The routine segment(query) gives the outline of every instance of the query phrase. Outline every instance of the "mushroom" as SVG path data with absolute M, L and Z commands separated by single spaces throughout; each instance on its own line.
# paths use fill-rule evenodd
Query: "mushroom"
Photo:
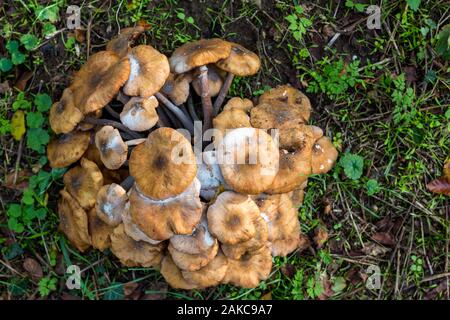
M 217 240 L 211 247 L 204 252 L 197 254 L 191 254 L 182 252 L 177 250 L 169 243 L 168 250 L 174 262 L 180 269 L 190 271 L 195 271 L 205 266 L 214 259 L 217 254 L 219 247 L 219 243 L 218 245 Z
M 90 139 L 90 132 L 75 131 L 73 132 L 62 135 L 55 139 L 52 139 L 47 147 L 47 156 L 49 163 L 52 168 L 61 168 L 66 167 L 74 163 L 79 160 L 88 148 Z
M 153 95 L 148 98 L 134 97 L 129 100 L 125 105 L 122 112 L 120 114 L 120 118 L 121 122 L 131 130 L 138 131 L 145 131 L 150 129 L 155 126 L 159 118 L 156 112 L 156 108 L 158 105 L 158 101 Z
M 111 250 L 115 256 L 119 258 L 122 264 L 129 267 L 137 266 L 148 267 L 155 267 L 159 265 L 163 256 L 163 252 L 164 248 L 163 244 L 154 245 L 141 241 L 135 241 L 125 233 L 123 224 L 121 224 L 115 228 L 113 233 L 111 236 Z
M 201 184 L 200 195 L 203 199 L 207 200 L 211 200 L 214 196 L 220 186 L 225 184 L 224 179 L 220 170 L 216 155 L 216 151 L 204 151 L 202 154 L 202 161 L 198 164 L 197 177 Z
M 106 50 L 111 51 L 115 53 L 121 57 L 127 55 L 130 50 L 130 44 L 150 27 L 148 26 L 142 25 L 138 25 L 134 27 L 126 28 L 122 29 L 118 35 L 112 39 L 107 43 Z
M 256 231 L 255 219 L 259 216 L 259 211 L 258 207 L 252 199 L 248 196 L 229 191 L 225 191 L 218 196 L 213 204 L 208 209 L 207 213 L 208 227 L 212 235 L 213 235 L 222 243 L 233 245 L 249 240 L 255 235 Z
M 101 172 L 95 163 L 82 157 L 80 165 L 72 168 L 64 174 L 63 178 L 64 184 L 68 191 L 78 202 L 84 209 L 89 209 L 95 206 L 97 194 L 103 184 L 103 177 Z
M 129 77 L 124 86 L 123 91 L 126 95 L 133 96 L 140 96 L 144 98 L 150 97 L 159 91 L 164 84 L 169 74 L 170 70 L 168 60 L 166 56 L 162 54 L 151 46 L 147 45 L 141 45 L 134 47 L 128 55 L 130 66 L 130 72 Z
M 154 245 L 162 242 L 162 241 L 149 238 L 132 220 L 130 213 L 130 202 L 126 202 L 125 208 L 122 212 L 121 217 L 124 227 L 124 230 L 126 234 L 136 241 L 142 241 L 147 242 Z
M 181 273 L 184 279 L 188 282 L 194 284 L 200 288 L 204 288 L 219 285 L 222 281 L 227 271 L 228 267 L 228 260 L 226 256 L 219 250 L 217 254 L 212 261 L 205 266 L 198 270 L 194 271 L 190 271 L 182 270 Z
M 103 251 L 110 247 L 111 243 L 110 236 L 114 231 L 114 227 L 107 224 L 102 220 L 98 217 L 96 209 L 94 207 L 88 211 L 88 222 L 89 232 L 92 244 L 93 247 L 101 251 Z
M 175 74 L 171 73 L 170 74 L 161 90 L 161 92 L 167 96 L 174 104 L 178 106 L 186 102 L 188 98 L 189 94 L 189 85 L 192 80 L 192 75 L 189 73 L 179 74 L 173 75 Z
M 60 191 L 60 198 L 58 204 L 58 212 L 60 220 L 58 229 L 66 235 L 69 240 L 79 251 L 83 252 L 89 248 L 91 244 L 88 228 L 88 218 L 86 213 L 74 197 L 73 197 L 64 189 Z
M 101 159 L 106 168 L 113 170 L 120 168 L 127 159 L 128 151 L 128 145 L 123 141 L 119 131 L 111 126 L 103 126 L 95 135 L 95 143 L 100 153 Z
M 214 97 L 218 95 L 223 84 L 223 79 L 221 70 L 216 67 L 213 65 L 208 65 L 208 71 L 207 75 L 208 79 L 208 83 L 209 93 L 211 97 Z M 192 82 L 192 86 L 197 94 L 197 95 L 201 96 L 202 91 L 201 90 L 201 82 L 198 76 L 197 75 Z
M 63 92 L 61 99 L 58 102 L 54 103 L 50 109 L 49 116 L 49 122 L 52 129 L 56 134 L 64 133 L 66 134 L 74 130 L 77 125 L 83 118 L 83 114 L 80 110 L 76 108 L 72 92 L 70 88 L 66 88 Z
M 122 222 L 122 214 L 125 210 L 125 206 L 128 200 L 128 197 L 124 188 L 116 183 L 111 184 L 102 186 L 97 194 L 95 207 L 96 213 L 101 220 L 105 223 L 109 225 L 114 227 L 118 225 Z
M 237 128 L 227 132 L 223 139 L 219 141 L 217 149 L 217 156 L 222 174 L 226 183 L 234 190 L 241 193 L 252 194 L 259 194 L 271 186 L 277 174 L 279 161 L 279 153 L 276 145 L 268 134 L 264 130 L 253 128 Z
M 223 108 L 223 112 L 224 111 L 235 108 L 243 111 L 248 114 L 253 107 L 253 102 L 249 99 L 245 98 L 243 99 L 239 97 L 234 97 L 229 100 L 228 101 Z
M 332 142 L 329 138 L 324 136 L 315 142 L 312 148 L 312 161 L 311 159 L 312 167 L 312 173 L 316 174 L 320 174 L 328 172 L 334 165 L 338 156 L 338 153 Z
M 181 271 L 174 262 L 170 255 L 166 255 L 162 260 L 161 265 L 161 269 L 160 271 L 164 278 L 171 287 L 175 289 L 179 289 L 190 290 L 198 288 L 195 284 L 191 283 L 184 279 Z
M 230 108 L 232 109 L 225 110 L 218 114 L 213 120 L 213 127 L 220 131 L 215 134 L 219 135 L 221 136 L 215 136 L 214 142 L 216 145 L 221 141 L 223 137 L 229 130 L 239 128 L 252 127 L 250 122 L 250 118 L 245 111 L 237 108 Z

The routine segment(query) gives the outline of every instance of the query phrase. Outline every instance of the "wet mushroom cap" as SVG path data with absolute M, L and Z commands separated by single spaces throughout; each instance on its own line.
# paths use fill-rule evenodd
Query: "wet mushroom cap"
M 70 133 L 62 135 L 55 139 L 51 140 L 47 148 L 47 155 L 49 163 L 52 168 L 61 168 L 66 167 L 74 163 L 82 157 L 85 152 L 88 148 L 90 139 L 90 132 L 75 131 Z
M 140 96 L 144 98 L 152 96 L 160 90 L 169 75 L 169 65 L 167 57 L 149 45 L 140 45 L 133 48 L 129 54 L 130 72 L 129 77 L 124 86 L 123 91 L 126 95 L 133 96 Z
M 164 199 L 175 196 L 183 192 L 192 182 L 196 175 L 197 167 L 194 153 L 191 144 L 182 134 L 171 128 L 165 127 L 154 130 L 150 135 L 145 142 L 140 144 L 133 149 L 129 161 L 130 174 L 134 177 L 141 192 L 154 199 Z
M 197 285 L 198 287 L 203 288 L 215 286 L 221 283 L 227 271 L 228 267 L 228 260 L 224 254 L 219 250 L 219 251 L 212 261 L 202 268 L 196 271 L 190 271 L 182 270 L 181 272 L 184 279 L 189 282 Z
M 194 271 L 198 270 L 205 266 L 214 259 L 217 254 L 219 247 L 217 240 L 206 252 L 199 254 L 190 254 L 182 252 L 177 250 L 169 243 L 168 250 L 174 262 L 181 270 Z
M 111 226 L 116 226 L 120 224 L 122 220 L 122 214 L 125 210 L 125 206 L 128 200 L 128 197 L 125 190 L 119 185 L 115 183 L 110 184 L 102 186 L 97 194 L 95 207 L 96 209 L 96 213 L 101 221 Z
M 103 221 L 97 216 L 97 212 L 95 208 L 93 208 L 88 211 L 88 220 L 89 232 L 92 244 L 93 247 L 101 251 L 102 251 L 110 247 L 111 244 L 110 237 L 114 230 L 114 227 L 110 226 Z
M 115 97 L 121 87 L 127 80 L 130 73 L 130 64 L 127 58 L 122 58 L 110 51 L 101 51 L 91 56 L 88 60 L 74 76 L 73 81 L 70 87 L 73 93 L 75 105 L 84 115 L 102 108 L 107 104 Z
M 192 75 L 189 73 L 179 74 L 175 75 L 171 73 L 170 74 L 161 90 L 161 92 L 167 96 L 176 106 L 180 105 L 186 102 L 188 98 L 190 89 L 190 84 L 192 81 Z
M 312 148 L 312 173 L 316 174 L 320 174 L 328 172 L 334 165 L 338 157 L 338 153 L 332 142 L 330 138 L 324 136 L 315 142 Z
M 56 134 L 62 134 L 68 133 L 74 130 L 77 125 L 83 118 L 83 114 L 75 105 L 73 96 L 72 92 L 70 88 L 66 88 L 63 92 L 61 99 L 58 102 L 54 103 L 50 109 L 49 116 L 49 122 L 52 129 Z
M 128 153 L 128 146 L 124 142 L 118 130 L 110 126 L 103 126 L 95 135 L 95 143 L 97 147 L 100 152 L 100 156 L 102 161 L 106 168 L 113 170 L 119 169 L 127 159 Z
M 130 44 L 143 33 L 148 29 L 146 26 L 138 25 L 139 26 L 121 29 L 119 34 L 107 43 L 106 50 L 111 51 L 115 53 L 121 57 L 126 56 L 130 49 Z
M 260 68 L 260 59 L 256 54 L 242 46 L 236 43 L 231 43 L 231 50 L 230 55 L 226 58 L 218 61 L 216 64 L 221 69 L 231 73 L 238 76 L 248 76 L 256 74 Z
M 219 70 L 212 65 L 208 66 L 208 81 L 209 93 L 211 97 L 213 97 L 217 96 L 223 84 L 223 76 L 221 75 Z M 201 90 L 200 79 L 196 76 L 192 82 L 192 86 L 197 94 L 197 95 L 201 96 Z
M 161 265 L 161 269 L 160 271 L 164 278 L 171 287 L 175 289 L 180 289 L 189 290 L 196 289 L 198 285 L 191 283 L 184 279 L 181 271 L 176 265 L 170 255 L 166 255 L 162 260 Z
M 223 111 L 235 108 L 242 110 L 248 114 L 253 107 L 253 102 L 249 99 L 245 98 L 243 99 L 239 97 L 234 97 L 229 100 L 228 101 L 223 108 Z
M 212 63 L 214 63 L 229 56 L 231 51 L 231 45 L 229 42 L 216 38 L 204 39 L 192 42 L 185 43 L 180 47 L 175 50 L 169 60 L 171 72 L 178 74 L 184 73 L 198 67 Z
M 158 101 L 153 95 L 148 98 L 134 97 L 129 100 L 124 106 L 123 110 L 120 114 L 120 119 L 122 123 L 130 129 L 134 131 L 145 131 L 150 129 L 155 126 L 159 118 L 155 108 L 158 107 Z

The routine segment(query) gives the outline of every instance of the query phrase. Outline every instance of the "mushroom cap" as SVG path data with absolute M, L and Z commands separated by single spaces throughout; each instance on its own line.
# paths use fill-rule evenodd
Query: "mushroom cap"
M 338 157 L 338 153 L 332 142 L 330 138 L 324 136 L 315 142 L 312 148 L 312 161 L 311 159 L 312 167 L 312 173 L 316 174 L 320 174 L 328 172 L 334 165 Z
M 64 174 L 63 178 L 64 184 L 67 190 L 78 202 L 84 209 L 89 209 L 95 206 L 97 194 L 103 184 L 103 177 L 101 172 L 95 163 L 82 157 L 80 165 L 72 168 Z
M 305 142 L 309 139 L 313 141 L 317 141 L 323 134 L 323 132 L 319 127 L 301 124 L 300 125 L 293 127 L 279 130 L 279 145 L 280 149 L 295 150 L 300 149 L 304 146 Z
M 52 139 L 47 147 L 47 155 L 49 163 L 52 168 L 61 168 L 66 167 L 79 160 L 88 148 L 90 139 L 90 132 L 75 131 L 70 133 L 62 135 L 55 139 Z
M 212 199 L 216 193 L 219 187 L 225 183 L 218 163 L 216 155 L 216 151 L 212 150 L 202 152 L 202 161 L 198 165 L 197 173 L 196 177 L 200 182 L 201 186 L 200 195 L 203 198 L 208 201 Z
M 145 131 L 155 126 L 159 118 L 156 112 L 156 108 L 158 105 L 158 101 L 153 95 L 148 98 L 134 97 L 129 100 L 124 106 L 123 110 L 120 114 L 120 119 L 122 123 L 130 129 L 134 131 Z
M 243 99 L 239 97 L 234 97 L 229 100 L 228 101 L 223 108 L 223 111 L 235 108 L 242 110 L 248 114 L 253 107 L 253 102 L 249 99 L 245 98 Z
M 133 48 L 128 56 L 131 65 L 129 77 L 123 88 L 124 93 L 130 96 L 140 96 L 144 98 L 152 96 L 160 90 L 164 84 L 170 72 L 168 60 L 166 56 L 162 54 L 151 46 L 147 45 L 140 45 Z
M 259 208 L 249 196 L 236 193 L 235 192 L 225 191 L 218 196 L 215 201 L 208 209 L 207 213 L 208 227 L 210 231 L 220 242 L 232 245 L 244 242 L 248 240 L 254 236 L 256 232 L 255 220 L 259 215 Z
M 132 27 L 121 29 L 119 34 L 112 39 L 107 43 L 106 50 L 112 51 L 121 57 L 125 56 L 129 52 L 130 48 L 130 44 L 143 33 L 149 28 L 142 25 L 137 25 L 136 27 Z
M 227 134 L 229 130 L 238 128 L 251 127 L 250 118 L 245 111 L 237 108 L 231 108 L 227 110 L 224 110 L 216 116 L 213 120 L 213 127 L 221 132 L 221 137 L 215 137 L 215 144 L 222 140 L 223 136 Z
M 218 69 L 213 66 L 215 65 L 209 65 L 208 68 L 208 74 L 207 72 L 208 79 L 209 93 L 211 97 L 214 97 L 218 95 L 220 90 L 222 87 L 224 81 L 223 77 Z M 195 77 L 192 82 L 192 85 L 197 95 L 201 96 L 201 86 L 199 77 Z
M 169 60 L 171 72 L 178 74 L 184 73 L 194 68 L 212 63 L 216 63 L 218 60 L 223 59 L 229 56 L 231 52 L 231 45 L 229 42 L 216 38 L 204 39 L 186 43 L 176 49 Z
M 179 74 L 175 75 L 171 72 L 164 85 L 161 89 L 161 92 L 167 96 L 176 106 L 180 105 L 186 102 L 188 98 L 190 89 L 190 84 L 192 81 L 192 75 L 189 73 Z
M 118 130 L 111 126 L 103 126 L 95 135 L 95 143 L 100 153 L 101 159 L 106 168 L 113 170 L 119 169 L 127 159 L 128 153 L 128 145 L 124 143 L 120 134 Z
M 77 201 L 64 189 L 59 191 L 61 196 L 58 203 L 58 212 L 60 220 L 58 229 L 66 235 L 69 240 L 78 250 L 82 252 L 89 248 L 91 244 L 88 228 L 88 218 L 86 213 Z
M 132 220 L 129 207 L 131 203 L 127 202 L 125 208 L 125 209 L 122 213 L 122 220 L 124 227 L 124 229 L 125 233 L 136 241 L 143 241 L 155 245 L 163 241 L 158 240 L 155 240 L 150 238 L 141 230 L 138 227 Z
M 119 258 L 122 264 L 129 267 L 135 266 L 150 267 L 155 267 L 159 265 L 163 256 L 164 244 L 153 245 L 143 241 L 135 241 L 125 233 L 123 224 L 121 224 L 115 228 L 111 236 L 111 250 L 114 255 Z
M 293 234 L 283 239 L 275 240 L 271 242 L 271 248 L 272 256 L 279 256 L 284 257 L 296 250 L 299 247 L 300 243 L 300 232 L 296 231 L 291 233 Z
M 120 88 L 127 80 L 130 73 L 130 64 L 127 58 L 122 58 L 110 51 L 101 51 L 91 56 L 88 60 L 74 76 L 73 81 L 70 87 L 73 93 L 75 105 L 83 114 L 87 114 L 93 112 L 102 108 L 112 100 L 118 92 Z
M 237 260 L 233 259 L 228 259 L 228 269 L 222 283 L 230 283 L 237 286 L 245 288 L 253 288 L 258 286 L 261 280 L 265 280 L 269 277 L 272 266 L 272 258 L 270 250 L 267 246 L 263 246 L 263 247 L 255 251 L 247 253 Z
M 70 88 L 66 88 L 63 92 L 61 99 L 58 102 L 54 103 L 50 109 L 49 116 L 49 122 L 52 129 L 56 134 L 64 133 L 68 133 L 74 130 L 77 125 L 83 118 L 83 114 L 75 105 L 73 96 L 72 92 Z
M 236 43 L 231 43 L 231 50 L 230 54 L 227 58 L 217 61 L 216 65 L 220 68 L 235 75 L 242 76 L 248 76 L 256 74 L 259 70 L 261 64 L 258 55 L 247 49 L 241 45 Z
M 161 269 L 160 271 L 164 278 L 171 287 L 176 289 L 180 289 L 189 290 L 195 289 L 198 287 L 196 285 L 191 283 L 184 279 L 181 271 L 174 262 L 170 255 L 166 255 L 162 260 L 161 265 Z
M 181 270 L 194 271 L 198 270 L 206 265 L 214 259 L 217 254 L 219 247 L 217 240 L 213 245 L 205 252 L 201 254 L 190 254 L 182 252 L 177 250 L 169 243 L 168 250 L 174 262 Z
M 125 206 L 128 200 L 128 197 L 126 193 L 125 189 L 118 184 L 114 183 L 102 186 L 98 192 L 96 198 L 96 206 L 95 204 L 96 213 L 101 221 L 109 225 L 114 227 L 118 225 L 122 222 L 122 214 L 125 210 Z
M 291 128 L 295 128 L 304 123 L 301 113 L 298 109 L 292 107 L 286 103 L 276 102 L 278 103 L 261 103 L 255 107 L 251 109 L 250 114 L 250 121 L 253 127 L 257 128 L 266 129 L 271 129 L 273 128 L 283 130 Z
M 140 191 L 146 195 L 154 199 L 164 199 L 175 196 L 185 190 L 192 182 L 196 176 L 197 168 L 195 156 L 191 144 L 182 134 L 171 128 L 165 127 L 157 129 L 150 134 L 145 142 L 138 145 L 132 151 L 129 161 L 129 165 L 130 173 L 135 179 Z
M 88 211 L 88 219 L 89 233 L 91 238 L 92 246 L 98 250 L 103 251 L 110 247 L 111 243 L 110 236 L 114 231 L 114 227 L 107 224 L 98 217 L 96 209 L 93 208 Z
M 277 104 L 281 102 L 286 104 L 293 108 L 298 109 L 303 120 L 305 122 L 309 121 L 311 110 L 311 105 L 308 97 L 298 90 L 288 84 L 286 85 L 282 85 L 275 88 L 269 90 L 261 95 L 259 99 L 259 104 L 266 103 L 271 104 L 275 103 Z
M 200 184 L 196 178 L 191 185 L 182 193 L 174 197 L 163 200 L 155 200 L 148 197 L 141 193 L 140 189 L 137 185 L 131 189 L 129 194 L 130 204 L 130 212 L 133 222 L 150 238 L 156 240 L 167 240 L 175 234 L 191 234 L 201 218 L 202 210 L 202 205 L 199 196 Z
M 82 156 L 83 157 L 87 159 L 96 163 L 100 170 L 104 168 L 104 165 L 101 159 L 99 150 L 98 149 L 95 144 L 95 141 L 90 141 L 90 142 L 86 150 Z M 105 182 L 105 180 L 104 179 L 105 184 L 109 184 Z
M 228 267 L 228 260 L 226 256 L 219 250 L 217 254 L 212 261 L 207 264 L 207 265 L 196 271 L 190 271 L 182 270 L 181 272 L 183 277 L 187 282 L 196 284 L 200 288 L 204 288 L 208 287 L 215 286 L 221 283 L 227 271 Z
M 88 131 L 96 127 L 96 126 L 97 125 L 82 121 L 77 125 L 76 129 L 82 131 Z M 102 109 L 98 109 L 98 110 L 85 114 L 86 117 L 96 118 L 97 119 L 101 118 L 102 114 L 103 114 Z
M 272 139 L 264 130 L 253 128 L 237 128 L 227 132 L 223 139 L 218 144 L 217 151 L 217 155 L 222 174 L 226 183 L 234 190 L 241 193 L 254 194 L 258 194 L 270 187 L 277 174 L 279 162 L 279 154 L 277 146 Z
M 304 198 L 304 188 L 305 188 L 307 184 L 307 180 L 306 179 L 305 183 L 288 193 L 291 198 L 294 207 L 298 208 L 302 205 Z

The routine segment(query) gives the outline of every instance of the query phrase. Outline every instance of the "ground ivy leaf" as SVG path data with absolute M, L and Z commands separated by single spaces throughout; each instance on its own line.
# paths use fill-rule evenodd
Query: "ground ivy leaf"
M 59 10 L 58 6 L 55 4 L 47 7 L 44 7 L 40 6 L 39 10 L 36 11 L 37 18 L 42 21 L 49 20 L 47 21 L 54 22 L 58 21 L 59 15 Z
M 39 39 L 35 36 L 31 34 L 26 34 L 22 36 L 21 35 L 20 41 L 24 46 L 26 49 L 30 51 L 35 49 L 38 45 L 39 43 Z
M 44 121 L 44 118 L 41 112 L 29 112 L 26 117 L 27 123 L 28 128 L 39 128 L 43 125 Z
M 11 121 L 11 133 L 15 140 L 19 141 L 22 138 L 26 131 L 25 126 L 25 113 L 21 110 L 19 110 L 14 113 L 12 118 Z
M 20 52 L 15 52 L 11 54 L 11 60 L 14 65 L 18 65 L 22 64 L 25 60 L 26 56 Z
M 35 97 L 34 102 L 39 112 L 45 112 L 49 110 L 52 104 L 52 102 L 51 98 L 48 94 L 44 93 L 42 94 L 37 94 Z
M 407 0 L 407 2 L 409 6 L 413 11 L 417 11 L 421 3 L 421 0 Z
M 24 190 L 22 197 L 22 202 L 27 205 L 32 205 L 34 202 L 34 191 L 32 189 L 28 188 Z
M 9 217 L 19 218 L 22 214 L 22 208 L 20 204 L 12 204 L 8 206 L 7 212 Z
M 47 23 L 44 24 L 43 29 L 43 33 L 44 37 L 48 39 L 49 38 L 53 36 L 57 31 L 56 27 L 52 24 L 47 22 Z
M 6 58 L 1 58 L 0 61 L 0 71 L 5 72 L 7 72 L 11 70 L 13 66 L 13 65 L 10 59 Z
M 14 242 L 7 248 L 6 252 L 5 257 L 7 260 L 11 260 L 17 257 L 18 256 L 23 254 L 23 250 L 21 246 L 16 242 Z
M 340 159 L 339 164 L 344 170 L 345 175 L 349 178 L 353 180 L 357 180 L 361 177 L 363 172 L 364 160 L 361 156 L 349 153 L 345 153 Z
M 10 54 L 12 54 L 18 52 L 19 46 L 19 42 L 16 40 L 11 40 L 7 42 L 6 47 L 6 48 Z
M 380 188 L 379 184 L 378 184 L 377 180 L 373 179 L 369 179 L 366 184 L 367 192 L 368 195 L 371 196 L 379 192 Z
M 27 139 L 27 147 L 31 149 L 40 153 L 44 153 L 44 145 L 46 145 L 49 141 L 50 137 L 47 131 L 41 128 L 32 128 L 28 130 Z

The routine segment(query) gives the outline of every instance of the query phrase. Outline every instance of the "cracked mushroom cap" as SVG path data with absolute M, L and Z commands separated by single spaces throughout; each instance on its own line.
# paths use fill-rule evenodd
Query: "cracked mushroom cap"
M 201 186 L 200 195 L 203 199 L 208 200 L 208 201 L 212 199 L 218 190 L 220 186 L 225 184 L 224 179 L 220 170 L 216 155 L 216 151 L 212 150 L 202 152 L 202 161 L 198 165 L 197 174 L 197 178 L 200 182 Z
M 190 271 L 182 270 L 181 272 L 183 277 L 187 282 L 192 283 L 196 285 L 200 288 L 204 288 L 219 285 L 222 281 L 227 271 L 228 267 L 228 260 L 226 256 L 219 250 L 219 251 L 212 261 L 207 264 L 207 265 L 196 271 Z
M 64 184 L 67 190 L 78 202 L 84 209 L 90 209 L 95 205 L 98 192 L 103 185 L 103 177 L 101 172 L 95 163 L 82 157 L 79 166 L 74 167 L 65 173 L 63 177 Z
M 272 258 L 270 250 L 267 246 L 263 246 L 263 247 L 255 251 L 247 253 L 239 259 L 228 259 L 228 269 L 222 283 L 228 283 L 245 288 L 253 288 L 259 285 L 260 281 L 265 280 L 269 277 L 272 266 Z
M 129 165 L 130 173 L 135 179 L 140 191 L 152 199 L 159 200 L 173 197 L 185 191 L 195 178 L 197 170 L 195 155 L 190 142 L 182 134 L 171 128 L 165 127 L 157 129 L 150 134 L 145 142 L 138 145 L 132 151 L 129 161 Z
M 128 200 L 127 194 L 124 188 L 118 184 L 112 183 L 101 187 L 97 194 L 96 201 L 95 209 L 98 216 L 100 220 L 109 225 L 114 227 L 118 225 L 122 222 L 122 214 L 125 210 L 125 206 Z
M 140 45 L 133 48 L 128 56 L 131 65 L 129 77 L 124 86 L 123 91 L 126 95 L 133 96 L 139 96 L 146 98 L 152 96 L 162 88 L 169 75 L 169 65 L 167 57 L 149 45 Z
M 125 105 L 120 115 L 120 119 L 122 123 L 130 129 L 134 131 L 145 131 L 155 126 L 159 118 L 155 108 L 158 107 L 158 101 L 153 95 L 148 98 L 134 97 L 129 100 Z
M 79 251 L 83 252 L 89 248 L 91 244 L 88 228 L 88 218 L 86 213 L 77 201 L 64 189 L 60 191 L 60 198 L 58 202 L 58 212 L 60 220 L 58 229 L 63 233 L 64 233 L 69 240 Z
M 224 111 L 235 108 L 243 111 L 248 114 L 253 107 L 253 102 L 249 99 L 245 98 L 243 99 L 239 97 L 233 97 L 227 102 L 223 108 L 223 112 Z
M 132 27 L 121 29 L 119 34 L 112 39 L 107 43 L 106 50 L 111 51 L 115 53 L 121 57 L 125 56 L 131 50 L 130 46 L 133 42 L 137 38 L 148 29 L 148 26 L 138 25 L 136 27 Z
M 224 81 L 223 77 L 218 69 L 213 66 L 215 65 L 209 65 L 208 67 L 208 71 L 207 75 L 208 77 L 209 93 L 211 97 L 214 97 L 218 95 L 220 90 L 222 87 Z M 199 77 L 197 75 L 192 82 L 192 85 L 197 95 L 201 96 L 201 86 Z
M 270 136 L 264 130 L 253 128 L 237 128 L 227 132 L 223 139 L 218 142 L 217 155 L 223 177 L 225 181 L 231 188 L 237 192 L 249 194 L 258 194 L 264 191 L 271 186 L 278 172 L 279 158 L 279 153 L 278 148 Z
M 219 68 L 226 71 L 238 76 L 250 76 L 255 74 L 259 71 L 261 63 L 259 58 L 256 54 L 239 44 L 235 43 L 231 43 L 231 50 L 230 55 L 226 58 L 218 61 L 216 64 Z
M 217 61 L 228 57 L 231 52 L 231 45 L 229 42 L 217 38 L 205 39 L 192 42 L 189 42 L 184 44 L 175 50 L 169 60 L 171 72 L 178 74 L 187 72 L 195 68 L 212 63 L 216 63 Z
M 98 217 L 96 209 L 93 208 L 88 211 L 88 222 L 89 232 L 92 244 L 93 247 L 101 251 L 103 251 L 110 247 L 111 243 L 110 236 L 114 231 L 114 227 L 107 224 Z
M 213 235 L 222 243 L 233 245 L 249 240 L 256 234 L 256 228 L 255 221 L 259 214 L 259 208 L 249 196 L 236 193 L 235 192 L 225 191 L 218 196 L 213 204 L 208 209 L 207 213 L 208 227 L 212 235 Z
M 195 284 L 188 282 L 183 276 L 181 271 L 174 262 L 170 255 L 166 255 L 162 260 L 161 265 L 161 269 L 160 271 L 164 278 L 171 287 L 175 289 L 179 289 L 190 290 L 198 288 Z
M 272 89 L 262 94 L 259 99 L 259 104 L 267 103 L 268 104 L 275 104 L 277 105 L 281 103 L 289 106 L 298 110 L 301 117 L 305 123 L 309 120 L 311 111 L 312 110 L 309 98 L 300 91 L 287 84 L 288 85 L 282 85 Z
M 101 51 L 91 56 L 88 60 L 74 76 L 70 88 L 73 92 L 75 105 L 84 115 L 98 110 L 102 108 L 114 98 L 122 85 L 126 82 L 130 73 L 130 64 L 127 58 L 122 58 L 110 51 Z
M 190 254 L 182 252 L 177 250 L 169 243 L 168 250 L 174 262 L 181 270 L 194 271 L 198 270 L 205 266 L 214 259 L 217 254 L 219 247 L 217 240 L 208 250 L 199 254 Z
M 47 155 L 49 163 L 52 168 L 63 168 L 68 166 L 74 163 L 80 159 L 88 148 L 90 139 L 90 132 L 75 131 L 70 133 L 62 135 L 55 139 L 52 139 L 47 147 Z
M 78 124 L 83 118 L 83 113 L 75 106 L 72 92 L 70 88 L 66 88 L 63 92 L 61 99 L 57 102 L 53 104 L 50 110 L 49 115 L 49 122 L 52 129 L 56 134 L 67 133 L 73 131 Z
M 161 92 L 167 96 L 174 104 L 178 106 L 186 102 L 188 98 L 190 89 L 190 84 L 192 81 L 192 75 L 189 73 L 179 74 L 175 75 L 171 72 L 170 74 L 161 90 Z
M 128 145 L 123 141 L 121 136 L 118 130 L 111 126 L 103 126 L 100 130 L 96 132 L 95 137 L 95 143 L 100 153 L 101 159 L 106 168 L 113 170 L 119 169 L 123 165 L 127 159 L 128 153 Z
M 111 250 L 114 255 L 119 258 L 122 264 L 129 267 L 137 266 L 148 267 L 155 267 L 159 265 L 163 256 L 163 252 L 164 248 L 163 244 L 153 245 L 143 241 L 135 241 L 125 233 L 123 224 L 121 224 L 115 228 L 113 233 L 111 236 Z
M 332 142 L 330 138 L 324 136 L 315 142 L 312 148 L 312 161 L 311 159 L 312 167 L 312 173 L 316 174 L 320 174 L 328 172 L 334 165 L 338 157 L 338 153 Z
M 142 241 L 147 242 L 154 245 L 161 243 L 162 241 L 149 238 L 132 220 L 130 213 L 130 204 L 131 203 L 127 202 L 125 208 L 125 209 L 122 213 L 122 220 L 124 227 L 124 229 L 125 233 L 136 241 Z
M 182 193 L 174 197 L 161 200 L 155 200 L 144 195 L 140 190 L 138 186 L 133 187 L 130 191 L 129 197 L 130 201 L 130 212 L 132 220 L 149 238 L 156 240 L 167 240 L 175 234 L 192 234 L 195 227 L 200 221 L 202 213 L 202 205 L 199 196 L 200 188 L 200 184 L 196 178 L 191 185 Z

